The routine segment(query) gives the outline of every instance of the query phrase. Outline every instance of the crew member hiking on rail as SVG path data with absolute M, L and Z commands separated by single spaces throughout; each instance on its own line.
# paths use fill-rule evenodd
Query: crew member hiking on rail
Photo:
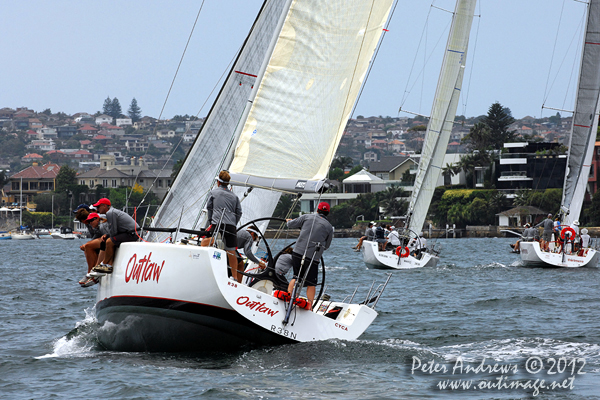
M 106 248 L 103 262 L 94 267 L 93 271 L 100 273 L 112 273 L 115 253 L 121 243 L 137 241 L 138 239 L 137 231 L 139 227 L 135 220 L 127 213 L 112 207 L 109 198 L 103 198 L 93 205 L 97 210 L 99 214 L 104 214 L 107 221 L 109 233 L 102 236 L 102 240 L 106 243 Z
M 307 268 L 309 268 L 304 284 L 307 288 L 307 296 L 308 304 L 304 304 L 303 308 L 312 309 L 312 306 L 316 292 L 315 288 L 318 282 L 318 266 L 322 253 L 330 247 L 333 236 L 333 227 L 326 218 L 330 210 L 329 204 L 325 202 L 318 203 L 317 214 L 305 214 L 293 220 L 287 219 L 287 227 L 293 229 L 300 228 L 300 232 L 292 253 L 292 257 L 294 276 L 290 282 L 288 288 L 288 293 L 292 294 L 296 279 L 301 279 L 305 274 Z M 300 299 L 296 299 L 298 306 L 302 306 Z M 317 244 L 319 244 L 320 248 L 317 253 Z

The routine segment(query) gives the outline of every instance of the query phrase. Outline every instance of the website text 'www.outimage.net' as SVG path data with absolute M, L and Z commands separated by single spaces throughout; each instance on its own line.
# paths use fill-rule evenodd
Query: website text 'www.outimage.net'
M 586 374 L 584 370 L 586 363 L 584 358 L 552 357 L 531 356 L 519 362 L 497 362 L 484 358 L 479 361 L 467 361 L 462 357 L 458 357 L 452 362 L 439 362 L 432 359 L 428 360 L 413 356 L 411 361 L 410 372 L 413 375 L 430 376 L 434 378 L 433 390 L 456 391 L 499 391 L 520 390 L 530 393 L 534 396 L 551 391 L 566 390 L 574 390 L 576 378 Z

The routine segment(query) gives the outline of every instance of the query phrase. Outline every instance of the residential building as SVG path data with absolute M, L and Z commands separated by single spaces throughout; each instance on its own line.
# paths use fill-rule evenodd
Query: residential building
M 56 164 L 50 163 L 40 166 L 37 163 L 13 175 L 9 179 L 10 189 L 6 194 L 11 203 L 23 204 L 27 203 L 29 207 L 36 207 L 31 205 L 34 195 L 46 192 L 52 192 L 55 188 L 56 178 L 61 168 Z M 23 198 L 20 201 L 20 195 L 22 191 Z
M 47 151 L 54 150 L 55 148 L 55 144 L 53 140 L 51 139 L 47 139 L 49 140 L 32 140 L 31 143 L 25 146 L 28 149 L 43 151 Z
M 496 163 L 495 174 L 497 183 L 496 187 L 510 198 L 514 198 L 518 190 L 527 189 L 544 190 L 548 188 L 562 188 L 565 174 L 567 155 L 560 153 L 560 144 L 544 142 L 519 142 L 517 143 L 505 143 L 504 147 L 508 151 L 501 154 Z
M 95 116 L 95 121 L 96 125 L 100 125 L 104 123 L 111 124 L 113 120 L 113 117 L 110 116 L 105 114 L 103 114 L 96 117 Z
M 137 159 L 132 157 L 129 165 L 120 165 L 116 163 L 116 159 L 114 155 L 102 155 L 100 158 L 100 167 L 82 173 L 77 176 L 78 183 L 93 188 L 100 185 L 106 188 L 133 187 L 137 182 L 145 191 L 150 190 L 162 199 L 172 184 L 171 170 L 150 170 L 142 158 Z

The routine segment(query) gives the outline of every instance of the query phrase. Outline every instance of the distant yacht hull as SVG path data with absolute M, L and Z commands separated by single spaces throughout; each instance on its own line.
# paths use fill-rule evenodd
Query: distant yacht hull
M 378 251 L 378 242 L 367 241 L 363 241 L 363 261 L 370 267 L 380 269 L 412 269 L 426 267 L 435 267 L 439 261 L 439 257 L 427 252 L 422 253 L 421 259 L 416 258 L 411 255 L 407 257 L 402 258 L 396 255 L 394 251 Z
M 36 237 L 30 234 L 11 234 L 11 238 L 14 240 L 32 240 Z
M 567 254 L 547 252 L 541 250 L 539 242 L 535 241 L 531 242 L 520 242 L 520 254 L 523 265 L 528 266 L 554 267 L 569 268 L 592 267 L 597 266 L 600 256 L 595 249 L 586 249 L 585 255 L 581 256 L 571 254 Z

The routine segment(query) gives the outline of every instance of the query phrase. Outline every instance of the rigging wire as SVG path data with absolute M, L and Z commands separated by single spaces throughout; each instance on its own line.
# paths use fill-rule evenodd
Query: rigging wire
M 560 71 L 568 57 L 568 50 L 565 53 L 554 78 L 547 91 L 543 100 L 542 111 L 545 104 L 554 86 L 558 79 Z M 578 27 L 575 31 L 573 35 L 567 49 L 572 49 L 576 41 L 581 35 L 582 30 L 585 22 L 585 15 L 583 15 Z M 574 64 L 571 70 L 571 76 L 569 79 L 569 85 L 565 91 L 565 98 L 563 102 L 562 108 L 565 108 L 566 99 L 571 82 L 573 78 L 573 74 L 577 64 L 576 61 L 581 58 L 576 55 L 581 53 L 579 49 L 576 52 L 575 58 L 573 56 Z M 550 70 L 548 74 L 548 79 L 550 79 Z M 581 39 L 577 42 L 581 43 Z
M 544 95 L 542 104 L 545 104 L 547 97 L 549 89 L 548 87 L 553 63 L 557 45 L 558 41 L 559 33 L 563 15 L 564 13 L 564 9 L 566 0 L 563 0 L 556 32 L 551 58 L 548 70 L 548 74 L 544 91 Z M 542 107 L 542 114 L 543 112 L 543 105 Z
M 158 121 L 160 121 L 172 90 L 185 56 L 198 21 L 205 2 L 205 0 L 203 0 L 200 6 L 183 51 L 179 62 L 172 80 L 159 115 Z M 147 195 L 160 175 L 159 173 L 146 192 L 138 206 L 142 204 Z M 134 180 L 134 184 L 135 184 L 141 172 L 141 168 L 140 168 Z M 126 199 L 127 204 L 133 192 L 132 190 Z M 173 152 L 161 170 L 162 173 L 167 163 L 172 156 Z M 159 128 L 155 125 L 154 133 Z M 148 148 L 144 154 L 146 157 L 148 150 Z
M 482 14 L 481 9 L 481 2 L 478 2 L 479 11 L 479 15 L 475 15 L 479 18 L 477 21 L 477 28 L 475 34 L 475 41 L 473 47 L 472 56 L 471 67 L 469 71 L 469 78 L 467 84 L 466 94 L 462 97 L 463 99 L 462 105 L 463 107 L 463 111 L 462 115 L 466 117 L 466 112 L 468 101 L 473 74 L 475 62 L 475 57 L 479 33 L 481 18 L 480 20 Z
M 407 80 L 400 106 L 400 111 L 408 99 L 420 78 L 421 81 L 421 96 L 419 102 L 419 107 L 422 108 L 422 97 L 424 92 L 425 70 L 426 66 L 430 61 L 440 44 L 443 38 L 448 36 L 447 34 L 453 19 L 449 20 L 445 27 L 441 30 L 440 35 L 428 54 L 427 53 L 427 34 L 430 24 L 431 11 L 433 8 L 440 9 L 431 3 L 430 7 L 417 49 Z M 416 61 L 419 55 L 419 51 L 423 46 L 423 65 L 416 76 L 414 81 L 411 86 L 411 79 L 415 69 Z

